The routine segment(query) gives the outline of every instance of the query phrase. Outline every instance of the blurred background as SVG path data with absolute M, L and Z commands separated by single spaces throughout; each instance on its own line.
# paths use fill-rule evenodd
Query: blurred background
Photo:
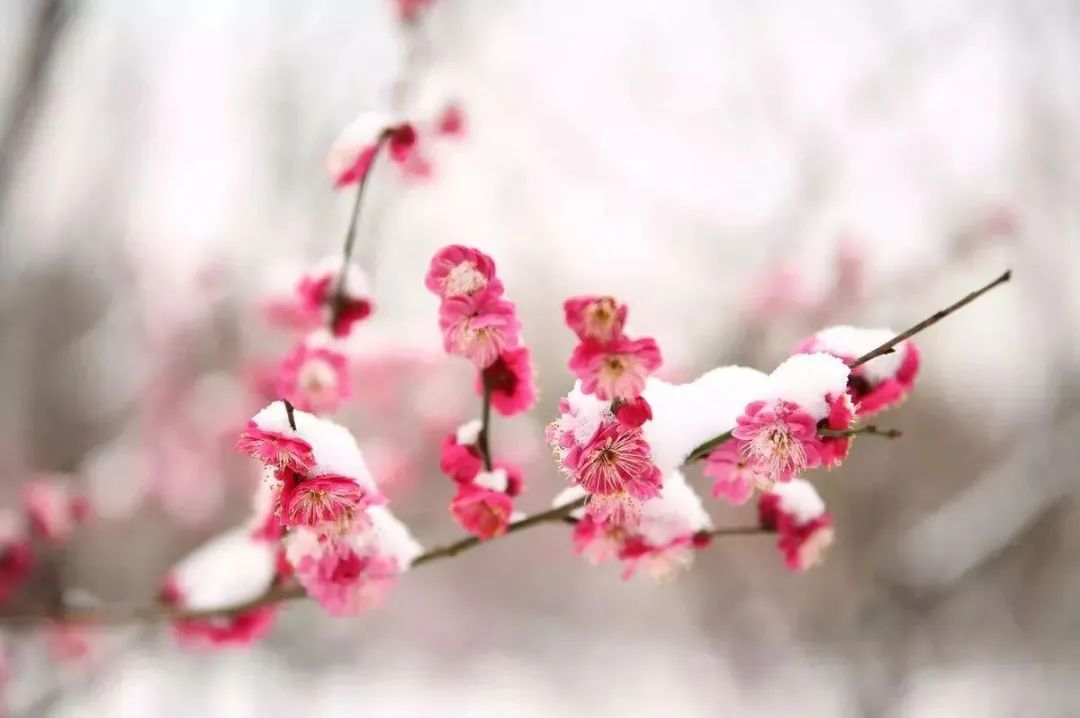
M 1080 656 L 1080 513 L 1077 508 L 1080 412 L 1080 4 L 1069 0 L 803 3 L 414 0 L 205 1 L 2 0 L 0 25 L 0 500 L 15 506 L 23 483 L 48 475 L 87 495 L 95 517 L 49 559 L 50 575 L 26 587 L 27 601 L 46 601 L 59 587 L 104 602 L 149 602 L 169 565 L 247 513 L 256 469 L 230 449 L 238 428 L 261 403 L 250 387 L 291 344 L 266 326 L 259 306 L 282 273 L 339 253 L 353 194 L 333 191 L 322 158 L 339 131 L 362 109 L 382 109 L 428 124 L 452 106 L 464 119 L 459 133 L 421 135 L 429 171 L 412 176 L 380 163 L 365 201 L 357 255 L 372 279 L 376 312 L 355 337 L 356 401 L 336 417 L 354 431 L 396 511 L 426 546 L 460 534 L 445 511 L 453 486 L 436 471 L 440 437 L 479 411 L 467 364 L 441 355 L 435 300 L 422 286 L 428 258 L 442 244 L 472 244 L 494 255 L 537 362 L 542 402 L 528 417 L 496 421 L 495 449 L 527 466 L 526 511 L 546 506 L 562 485 L 541 436 L 571 382 L 561 300 L 577 292 L 613 293 L 629 303 L 634 332 L 658 338 L 668 379 L 685 380 L 721 363 L 744 363 L 769 371 L 809 332 L 836 322 L 903 328 L 1012 267 L 1015 281 L 920 336 L 924 369 L 912 398 L 879 422 L 905 431 L 900 441 L 859 440 L 842 470 L 812 476 L 831 508 L 838 536 L 827 564 L 801 576 L 785 570 L 769 537 L 718 541 L 676 582 L 620 581 L 617 567 L 592 568 L 574 556 L 564 528 L 544 526 L 406 576 L 386 606 L 357 619 L 331 619 L 313 605 L 290 605 L 269 639 L 249 649 L 192 654 L 157 627 L 130 627 L 71 637 L 57 627 L 5 630 L 4 702 L 10 715 L 89 716 L 604 715 L 1015 716 L 1080 714 L 1074 676 Z M 745 525 L 754 512 L 707 501 L 717 525 Z

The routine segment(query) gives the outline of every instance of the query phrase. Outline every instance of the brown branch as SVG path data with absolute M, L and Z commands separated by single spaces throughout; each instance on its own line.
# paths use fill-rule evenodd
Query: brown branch
M 732 438 L 732 431 L 728 431 L 696 447 L 688 456 L 684 463 L 689 464 L 697 461 L 706 457 L 716 448 L 727 441 Z
M 346 287 L 348 270 L 351 263 L 354 249 L 361 206 L 368 180 L 372 173 L 382 150 L 392 134 L 389 130 L 385 130 L 378 136 L 372 156 L 359 181 L 346 232 L 343 253 L 342 264 L 337 279 L 331 301 L 331 307 L 330 330 L 334 331 L 347 304 Z
M 480 453 L 486 471 L 492 471 L 493 465 L 489 445 L 489 439 L 491 419 L 491 403 L 492 389 L 486 373 L 482 370 L 481 377 L 483 388 L 481 428 L 477 438 L 477 448 Z
M 1007 270 L 1002 275 L 983 287 L 970 293 L 950 306 L 938 311 L 881 345 L 854 360 L 849 366 L 855 368 L 881 355 L 891 353 L 896 345 L 917 334 L 972 302 L 996 287 L 1007 282 L 1011 279 L 1011 270 Z
M 295 409 L 292 403 L 286 399 L 282 399 L 286 412 L 289 425 L 293 431 L 297 431 L 297 426 L 295 422 L 295 417 L 294 415 Z
M 753 526 L 731 527 L 724 527 L 705 532 L 710 538 L 739 536 L 762 535 L 770 535 L 776 533 L 774 530 L 766 528 L 760 525 L 751 525 Z
M 850 437 L 860 435 L 871 435 L 889 439 L 893 439 L 900 438 L 903 434 L 902 430 L 894 429 L 883 429 L 871 424 L 866 426 L 853 428 L 844 430 L 822 429 L 818 432 L 820 436 L 832 438 Z

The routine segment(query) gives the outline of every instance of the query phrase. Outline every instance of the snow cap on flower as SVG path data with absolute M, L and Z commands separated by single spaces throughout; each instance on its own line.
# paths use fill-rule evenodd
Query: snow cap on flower
M 60 480 L 49 478 L 39 478 L 22 486 L 22 502 L 32 530 L 35 534 L 52 543 L 62 543 L 68 540 L 76 527 L 87 519 L 89 511 L 89 505 L 86 498 L 72 492 L 68 485 Z
M 465 530 L 483 540 L 487 540 L 505 533 L 510 522 L 513 511 L 512 501 L 504 489 L 489 489 L 488 484 L 497 485 L 501 482 L 488 480 L 483 483 L 479 482 L 459 485 L 457 494 L 450 504 L 450 510 L 455 519 Z M 494 472 L 486 472 L 478 475 L 477 479 L 499 476 Z M 500 483 L 505 484 L 505 472 L 500 472 L 504 480 Z
M 253 538 L 248 528 L 241 527 L 226 532 L 212 539 L 187 556 L 168 573 L 162 586 L 161 597 L 167 604 L 188 610 L 210 610 L 229 607 L 256 599 L 268 590 L 276 576 L 276 547 L 269 542 Z M 180 619 L 173 622 L 174 631 L 182 642 L 210 645 L 249 644 L 267 634 L 272 626 L 276 615 L 276 606 L 263 606 L 234 615 L 195 619 Z
M 767 402 L 784 401 L 795 405 L 807 413 L 816 421 L 826 418 L 829 412 L 828 395 L 837 396 L 846 389 L 850 371 L 843 360 L 826 353 L 795 354 L 783 362 L 770 374 L 764 394 L 758 398 Z
M 920 354 L 912 341 L 904 341 L 897 345 L 893 352 L 878 356 L 852 370 L 848 385 L 859 416 L 869 416 L 899 403 L 910 393 L 919 369 Z M 826 352 L 849 363 L 893 338 L 897 334 L 889 329 L 866 329 L 849 326 L 834 326 L 820 331 L 798 345 L 796 352 Z
M 537 400 L 534 372 L 528 348 L 524 346 L 507 348 L 499 354 L 495 361 L 480 372 L 477 377 L 475 387 L 478 395 L 483 395 L 486 386 L 491 391 L 491 403 L 494 409 L 504 416 L 511 416 L 530 410 Z
M 759 518 L 763 527 L 776 531 L 779 535 L 777 544 L 789 569 L 796 571 L 802 571 L 819 564 L 824 559 L 824 553 L 833 542 L 834 536 L 831 518 L 827 512 L 824 502 L 812 484 L 804 480 L 796 479 L 788 483 L 776 485 L 771 491 L 762 495 L 758 503 Z
M 276 394 L 290 400 L 298 409 L 315 413 L 334 413 L 352 396 L 352 389 L 348 357 L 336 346 L 325 331 L 320 331 L 298 343 L 279 365 L 275 381 Z
M 440 470 L 456 482 L 461 483 L 471 482 L 484 465 L 475 441 L 467 444 L 459 443 L 456 436 L 452 434 L 447 436 L 443 443 L 440 459 Z
M 368 171 L 375 157 L 379 142 L 385 137 L 388 154 L 394 161 L 403 164 L 408 161 L 416 145 L 417 136 L 412 126 L 380 112 L 362 112 L 342 131 L 329 150 L 325 163 L 326 169 L 337 189 L 361 181 Z
M 473 445 L 477 443 L 481 432 L 483 428 L 483 422 L 479 419 L 473 419 L 460 425 L 456 430 L 454 436 L 456 443 L 460 445 Z
M 455 297 L 465 297 L 485 292 L 500 296 L 503 291 L 502 284 L 495 275 L 495 264 L 491 257 L 479 250 L 461 245 L 449 245 L 436 252 L 431 261 L 425 279 L 425 286 L 443 300 Z

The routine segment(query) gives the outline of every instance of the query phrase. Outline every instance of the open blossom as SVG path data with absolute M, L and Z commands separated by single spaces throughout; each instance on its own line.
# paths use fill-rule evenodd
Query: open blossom
M 760 523 L 764 528 L 776 531 L 779 535 L 777 545 L 784 557 L 786 565 L 793 571 L 803 571 L 821 563 L 825 552 L 834 540 L 832 520 L 821 497 L 810 483 L 800 478 L 785 484 L 779 484 L 759 499 L 758 509 Z
M 442 299 L 469 296 L 487 291 L 498 297 L 504 291 L 501 282 L 495 275 L 495 264 L 491 257 L 478 250 L 460 245 L 450 245 L 439 250 L 432 259 L 425 280 L 425 286 Z
M 370 525 L 355 532 L 338 536 L 325 536 L 303 527 L 291 532 L 285 539 L 286 557 L 301 585 L 330 615 L 356 615 L 379 604 L 396 582 L 398 575 L 408 567 L 421 550 L 402 523 L 383 507 L 369 508 Z
M 341 352 L 328 346 L 319 346 L 317 337 L 313 342 L 300 342 L 283 360 L 278 369 L 275 386 L 278 394 L 292 402 L 299 409 L 315 413 L 332 413 L 353 395 L 347 357 Z
M 836 397 L 827 396 L 830 408 L 829 414 L 825 421 L 826 428 L 836 431 L 842 431 L 850 429 L 855 419 L 856 409 L 849 394 L 843 393 Z M 853 441 L 853 436 L 827 437 L 820 437 L 819 447 L 823 465 L 828 468 L 834 468 L 842 463 L 846 459 Z
M 53 543 L 62 543 L 69 539 L 76 526 L 84 522 L 89 515 L 89 505 L 86 498 L 72 493 L 67 485 L 56 480 L 42 478 L 30 482 L 23 486 L 22 493 L 23 506 L 33 532 L 42 538 Z
M 459 524 L 468 532 L 482 539 L 490 539 L 505 533 L 513 510 L 512 498 L 502 490 L 494 490 L 475 483 L 461 484 L 457 493 L 450 505 L 450 511 Z
M 490 288 L 473 295 L 457 295 L 445 299 L 440 307 L 439 323 L 443 333 L 444 348 L 448 353 L 466 357 L 481 369 L 491 366 L 505 350 L 518 345 L 520 340 L 520 323 L 513 303 L 503 298 Z
M 711 521 L 696 493 L 689 486 L 680 472 L 672 471 L 664 475 L 662 494 L 643 503 L 639 519 L 632 524 L 614 522 L 598 518 L 589 512 L 579 513 L 573 534 L 574 550 L 592 563 L 599 563 L 617 559 L 623 564 L 623 579 L 628 578 L 640 571 L 654 578 L 669 578 L 692 563 L 693 551 L 706 543 L 702 537 L 711 527 Z M 572 487 L 555 498 L 554 505 L 562 505 L 582 496 L 580 488 Z
M 660 352 L 655 340 L 648 338 L 636 339 L 621 338 L 605 344 L 591 340 L 584 341 L 575 348 L 568 366 L 582 382 L 582 390 L 586 393 L 594 393 L 599 399 L 607 401 L 611 400 L 630 401 L 639 396 L 643 390 L 648 376 L 659 368 L 662 362 Z
M 627 314 L 626 304 L 620 304 L 611 296 L 581 296 L 568 299 L 564 302 L 564 308 L 566 324 L 573 330 L 582 341 L 593 341 L 603 344 L 610 343 L 621 337 Z
M 848 383 L 848 391 L 856 407 L 858 417 L 867 417 L 901 403 L 911 391 L 919 369 L 920 355 L 915 345 L 910 341 L 904 341 L 897 345 L 892 353 L 879 356 L 852 370 Z M 865 329 L 848 326 L 834 326 L 820 331 L 799 344 L 795 351 L 803 353 L 814 352 L 825 352 L 849 363 L 891 339 L 896 334 L 890 329 Z
M 264 594 L 274 581 L 277 574 L 277 552 L 273 543 L 253 537 L 245 526 L 226 532 L 212 539 L 187 556 L 168 573 L 162 585 L 160 595 L 163 602 L 179 609 L 198 611 L 218 609 L 250 601 Z M 182 642 L 209 645 L 248 644 L 268 634 L 276 615 L 276 606 L 265 606 L 237 614 L 216 616 L 209 618 L 188 618 L 175 620 L 172 628 Z
M 637 512 L 641 502 L 659 495 L 661 484 L 661 471 L 652 463 L 648 444 L 644 439 L 640 429 L 627 427 L 615 423 L 602 428 L 586 444 L 573 446 L 566 455 L 563 463 L 574 481 L 590 494 L 590 511 L 597 519 L 617 521 L 631 521 Z
M 282 402 L 274 402 L 260 412 L 250 421 L 236 444 L 236 449 L 248 454 L 265 465 L 276 468 L 287 469 L 303 473 L 311 470 L 314 466 L 315 460 L 311 445 L 288 425 L 286 410 Z M 301 416 L 301 412 L 294 412 L 294 417 Z M 297 420 L 298 430 L 302 420 Z
M 326 168 L 337 189 L 361 181 L 368 171 L 375 158 L 380 142 L 385 142 L 389 156 L 397 163 L 404 164 L 408 162 L 417 145 L 417 133 L 410 124 L 397 122 L 383 114 L 374 112 L 364 112 L 345 128 L 331 147 L 326 160 Z
M 533 369 L 528 348 L 521 346 L 507 349 L 500 354 L 496 360 L 478 375 L 476 383 L 476 391 L 482 395 L 485 385 L 491 390 L 491 403 L 494 409 L 504 416 L 511 416 L 529 410 L 535 404 L 537 396 Z
M 713 479 L 712 495 L 717 498 L 722 498 L 736 505 L 745 504 L 752 496 L 756 487 L 766 489 L 770 484 L 757 469 L 739 450 L 734 441 L 726 441 L 707 456 L 703 476 Z
M 300 526 L 319 529 L 342 530 L 346 527 L 355 527 L 357 522 L 364 523 L 367 519 L 366 508 L 382 502 L 382 498 L 375 492 L 348 477 L 332 474 L 309 477 L 298 476 L 295 472 L 286 470 L 277 472 L 281 482 L 280 497 L 280 519 L 283 525 L 291 527 Z
M 739 452 L 767 482 L 787 482 L 804 469 L 817 467 L 821 464 L 820 448 L 815 419 L 794 403 L 782 400 L 773 403 L 758 401 L 750 403 L 732 431 Z

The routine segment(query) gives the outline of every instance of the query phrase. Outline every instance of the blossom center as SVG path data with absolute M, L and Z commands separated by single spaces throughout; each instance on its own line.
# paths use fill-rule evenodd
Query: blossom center
M 300 386 L 306 393 L 317 394 L 333 389 L 337 383 L 335 369 L 327 362 L 320 359 L 313 359 L 306 362 L 302 368 L 298 377 Z
M 470 295 L 484 288 L 487 284 L 487 280 L 471 261 L 463 261 L 450 269 L 444 281 L 444 290 L 446 296 Z

